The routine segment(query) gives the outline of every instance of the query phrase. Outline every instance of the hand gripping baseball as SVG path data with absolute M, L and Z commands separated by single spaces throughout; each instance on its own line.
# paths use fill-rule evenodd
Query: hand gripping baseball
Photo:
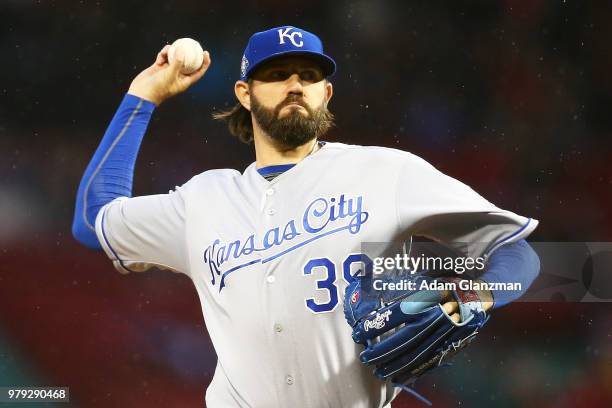
M 135 77 L 130 86 L 128 93 L 139 97 L 159 105 L 165 100 L 184 91 L 200 79 L 208 69 L 211 63 L 211 59 L 208 51 L 204 51 L 204 56 L 202 65 L 198 70 L 190 74 L 182 74 L 181 70 L 185 56 L 181 48 L 177 49 L 173 62 L 169 64 L 168 53 L 171 45 L 166 45 L 158 54 L 154 63 Z

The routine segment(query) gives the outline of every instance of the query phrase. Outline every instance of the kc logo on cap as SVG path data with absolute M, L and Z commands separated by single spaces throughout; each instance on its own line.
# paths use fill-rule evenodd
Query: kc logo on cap
M 249 40 L 242 57 L 240 69 L 240 80 L 245 81 L 256 67 L 270 59 L 293 54 L 308 58 L 318 63 L 326 77 L 332 75 L 336 69 L 335 61 L 324 53 L 322 43 L 318 36 L 305 30 L 292 26 L 282 26 L 253 34 Z
M 299 31 L 294 31 L 290 34 L 288 34 L 289 32 L 290 31 L 295 29 L 292 27 L 288 27 L 286 28 L 282 28 L 278 29 L 279 39 L 279 44 L 284 44 L 284 39 L 285 37 L 289 39 L 293 44 L 296 47 L 302 47 L 304 42 L 300 39 L 299 43 L 295 41 L 295 36 L 297 36 L 301 39 L 302 39 L 302 33 Z

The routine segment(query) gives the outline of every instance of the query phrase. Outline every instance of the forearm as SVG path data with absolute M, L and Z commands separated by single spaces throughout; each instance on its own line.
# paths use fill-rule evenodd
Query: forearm
M 82 178 L 78 189 L 72 231 L 75 238 L 84 245 L 96 249 L 101 249 L 95 233 L 95 219 L 98 212 L 104 205 L 118 197 L 125 196 L 130 197 L 132 193 L 133 176 L 135 164 L 141 142 L 155 107 L 153 103 L 128 94 L 124 98 L 107 129 L 101 142 L 88 166 Z
M 516 283 L 520 284 L 520 290 L 498 290 L 490 291 L 494 309 L 507 304 L 517 299 L 525 293 L 538 275 L 540 270 L 540 263 L 538 255 L 525 240 L 521 240 L 514 243 L 505 245 L 501 247 L 491 254 L 487 264 L 487 270 L 477 279 L 489 283 Z

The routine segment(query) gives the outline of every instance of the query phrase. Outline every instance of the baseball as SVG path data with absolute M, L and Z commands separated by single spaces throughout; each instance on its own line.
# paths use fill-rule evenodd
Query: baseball
M 181 73 L 188 75 L 198 70 L 202 65 L 204 56 L 204 52 L 198 41 L 190 38 L 180 38 L 172 44 L 168 52 L 168 59 L 170 63 L 172 63 L 177 49 L 181 48 L 185 56 L 183 66 L 181 69 Z

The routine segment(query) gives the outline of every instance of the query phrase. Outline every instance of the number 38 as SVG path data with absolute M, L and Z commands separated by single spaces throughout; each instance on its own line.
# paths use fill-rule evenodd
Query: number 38
M 316 286 L 318 290 L 326 290 L 330 301 L 323 303 L 317 303 L 314 298 L 309 298 L 305 299 L 306 307 L 315 313 L 331 312 L 337 306 L 339 299 L 338 287 L 336 283 L 336 265 L 328 258 L 316 258 L 308 261 L 305 265 L 303 271 L 303 275 L 311 275 L 317 268 L 322 269 L 325 273 L 324 278 L 316 281 Z M 342 277 L 349 285 L 355 278 L 351 271 L 354 264 L 362 264 L 361 270 L 367 269 L 371 268 L 372 262 L 368 256 L 364 254 L 350 254 L 342 263 Z

